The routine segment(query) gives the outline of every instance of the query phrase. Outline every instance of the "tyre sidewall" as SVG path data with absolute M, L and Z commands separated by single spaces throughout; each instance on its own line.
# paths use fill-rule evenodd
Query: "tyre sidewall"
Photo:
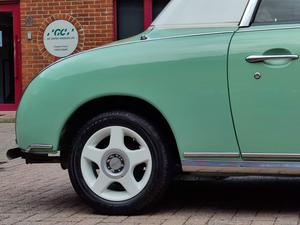
M 70 163 L 69 172 L 72 184 L 77 193 L 89 204 L 98 211 L 110 214 L 134 214 L 139 212 L 144 209 L 149 207 L 157 201 L 164 192 L 168 185 L 170 173 L 169 159 L 166 148 L 159 132 L 155 127 L 151 125 L 148 121 L 137 115 L 132 113 L 121 111 L 115 111 L 101 114 L 85 124 L 75 137 L 72 151 L 70 155 Z M 140 135 L 144 140 L 148 146 L 152 157 L 152 169 L 150 177 L 146 186 L 139 194 L 129 200 L 116 202 L 110 201 L 102 198 L 95 194 L 88 186 L 84 180 L 81 169 L 81 157 L 84 146 L 88 140 L 93 134 L 102 129 L 110 126 L 122 126 L 131 129 Z

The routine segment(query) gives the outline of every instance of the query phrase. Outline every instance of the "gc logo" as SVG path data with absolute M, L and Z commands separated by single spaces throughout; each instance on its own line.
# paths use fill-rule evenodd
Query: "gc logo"
M 51 33 L 55 36 L 63 36 L 61 37 L 65 36 L 69 36 L 70 34 L 70 33 L 67 28 L 63 29 L 57 28 L 59 29 L 52 29 Z M 50 33 L 47 33 L 47 36 L 50 36 Z M 74 32 L 74 29 L 72 29 L 71 32 Z

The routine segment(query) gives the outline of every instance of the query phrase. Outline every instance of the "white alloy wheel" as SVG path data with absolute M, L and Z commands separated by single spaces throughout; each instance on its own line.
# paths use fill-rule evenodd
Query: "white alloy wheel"
M 136 132 L 128 128 L 121 126 L 110 126 L 102 129 L 93 134 L 86 142 L 82 151 L 80 162 L 82 174 L 85 182 L 92 191 L 101 198 L 110 201 L 126 201 L 138 195 L 146 186 L 150 178 L 152 169 L 152 157 L 148 146 L 144 139 Z M 126 140 L 130 140 L 128 145 Z

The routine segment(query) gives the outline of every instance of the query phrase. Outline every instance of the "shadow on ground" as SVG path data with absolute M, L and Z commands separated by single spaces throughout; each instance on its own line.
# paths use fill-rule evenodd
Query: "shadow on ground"
M 300 178 L 268 177 L 233 177 L 222 180 L 204 179 L 200 181 L 177 181 L 172 184 L 171 187 L 160 203 L 150 213 L 155 213 L 162 214 L 165 212 L 176 211 L 182 209 L 187 210 L 195 210 L 197 211 L 203 209 L 213 211 L 225 211 L 223 212 L 232 211 L 257 212 L 275 213 L 279 212 L 290 213 L 298 213 L 300 210 Z M 52 198 L 49 203 L 61 199 L 72 202 L 77 205 L 79 204 L 83 206 L 85 205 L 73 191 L 68 193 L 68 197 L 62 193 Z
M 248 221 L 252 220 L 261 214 L 267 214 L 257 218 L 269 219 L 273 220 L 279 213 L 287 213 L 287 217 L 293 216 L 298 220 L 300 209 L 300 178 L 268 177 L 252 177 L 230 177 L 223 180 L 207 179 L 202 179 L 195 181 L 174 181 L 169 190 L 159 204 L 151 211 L 145 215 L 153 214 L 161 216 L 167 215 L 167 219 L 171 219 L 174 213 L 184 211 L 198 215 L 208 215 L 208 219 L 214 215 L 220 215 L 221 218 L 225 217 L 231 219 L 239 212 L 245 212 L 245 214 L 251 216 Z M 21 160 L 13 162 L 7 163 L 0 166 L 0 215 L 4 213 L 42 214 L 53 215 L 62 211 L 67 215 L 74 219 L 78 214 L 89 217 L 89 216 L 96 213 L 83 203 L 72 188 L 66 171 L 61 170 L 58 165 L 26 165 Z
M 300 178 L 268 177 L 230 177 L 223 180 L 184 181 L 178 181 L 173 183 L 169 191 L 165 197 L 159 210 L 169 209 L 173 207 L 188 208 L 205 208 L 229 210 L 256 211 L 262 210 L 263 211 L 300 211 Z

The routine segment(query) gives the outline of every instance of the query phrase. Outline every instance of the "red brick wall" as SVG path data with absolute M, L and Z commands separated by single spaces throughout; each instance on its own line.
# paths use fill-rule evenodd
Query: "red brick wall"
M 79 31 L 79 45 L 75 52 L 96 47 L 113 41 L 114 35 L 113 0 L 20 0 L 21 27 L 22 65 L 22 85 L 24 89 L 39 71 L 57 59 L 46 52 L 43 46 L 43 29 L 52 21 L 56 19 L 65 19 L 71 21 Z M 25 20 L 27 16 L 32 16 L 33 22 L 32 26 L 26 26 Z M 32 32 L 32 40 L 27 40 L 27 32 Z

